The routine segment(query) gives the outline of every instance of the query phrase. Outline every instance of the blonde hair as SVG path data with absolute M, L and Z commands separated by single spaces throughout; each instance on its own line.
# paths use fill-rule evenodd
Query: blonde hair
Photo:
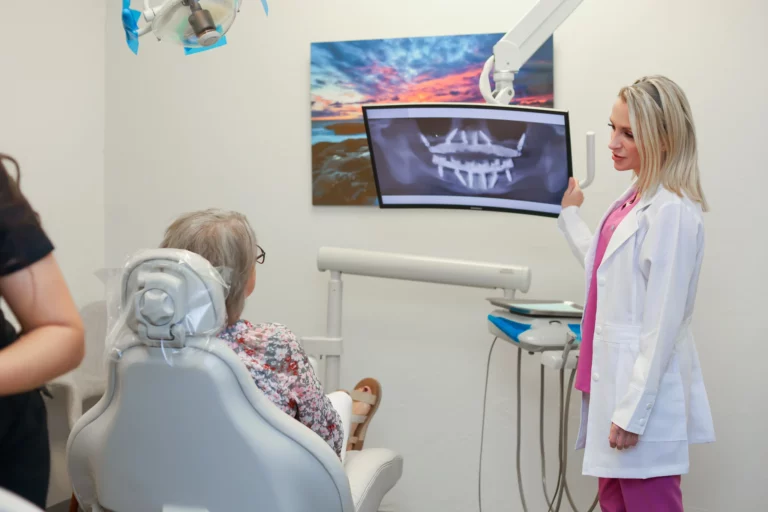
M 167 228 L 161 247 L 187 250 L 198 254 L 210 262 L 212 266 L 226 269 L 231 272 L 229 282 L 230 287 L 226 302 L 228 324 L 232 325 L 239 320 L 245 305 L 246 287 L 255 266 L 258 255 L 256 237 L 245 216 L 239 213 L 225 210 L 210 209 L 181 215 Z
M 640 158 L 640 169 L 635 171 L 637 191 L 641 196 L 662 186 L 680 196 L 684 194 L 693 201 L 700 203 L 705 212 L 709 209 L 701 186 L 699 169 L 695 128 L 691 108 L 684 92 L 675 82 L 663 76 L 656 75 L 641 78 L 620 90 L 619 96 L 628 106 L 630 121 Z

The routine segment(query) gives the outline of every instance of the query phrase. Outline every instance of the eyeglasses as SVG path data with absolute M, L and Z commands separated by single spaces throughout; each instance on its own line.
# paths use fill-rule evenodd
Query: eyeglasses
M 263 264 L 265 260 L 266 253 L 265 252 L 261 246 L 257 245 L 256 248 L 258 249 L 258 253 L 256 259 L 256 263 L 259 264 Z

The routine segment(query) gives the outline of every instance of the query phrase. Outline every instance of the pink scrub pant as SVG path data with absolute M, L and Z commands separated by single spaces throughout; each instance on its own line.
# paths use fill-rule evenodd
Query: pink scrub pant
M 680 484 L 681 476 L 668 476 L 659 478 L 643 479 L 625 479 L 599 478 L 599 501 L 602 512 L 683 512 L 683 502 Z

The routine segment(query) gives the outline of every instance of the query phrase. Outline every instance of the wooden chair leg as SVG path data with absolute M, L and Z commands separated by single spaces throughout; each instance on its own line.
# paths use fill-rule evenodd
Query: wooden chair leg
M 71 497 L 69 508 L 69 512 L 78 512 L 79 510 L 79 504 L 76 497 L 74 493 L 73 493 Z

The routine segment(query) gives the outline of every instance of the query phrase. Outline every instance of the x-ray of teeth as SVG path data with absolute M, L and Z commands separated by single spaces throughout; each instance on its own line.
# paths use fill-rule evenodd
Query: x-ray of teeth
M 559 204 L 568 183 L 568 148 L 565 126 L 530 122 L 493 119 L 461 118 L 378 118 L 369 120 L 370 137 L 377 176 L 382 195 L 461 195 L 509 199 Z

